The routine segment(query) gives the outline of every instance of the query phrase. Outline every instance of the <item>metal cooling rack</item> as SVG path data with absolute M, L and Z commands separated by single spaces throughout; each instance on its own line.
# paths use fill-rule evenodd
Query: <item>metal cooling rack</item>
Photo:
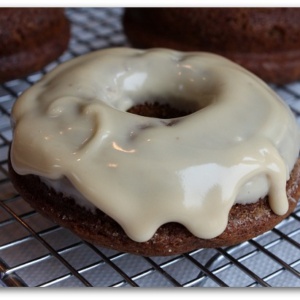
M 8 177 L 7 168 L 7 156 L 9 144 L 12 138 L 10 122 L 10 112 L 13 104 L 18 95 L 35 82 L 44 74 L 62 62 L 79 55 L 104 47 L 126 45 L 126 39 L 123 34 L 120 19 L 123 12 L 121 8 L 78 8 L 65 10 L 72 23 L 72 37 L 69 48 L 58 60 L 50 64 L 43 70 L 25 78 L 7 82 L 0 86 L 0 286 L 7 287 L 21 286 L 28 287 L 79 287 L 84 286 L 107 287 L 171 287 L 175 286 L 192 287 L 300 287 L 300 209 L 299 205 L 291 216 L 271 231 L 235 247 L 214 249 L 202 249 L 186 254 L 168 257 L 142 257 L 114 251 L 94 246 L 81 240 L 71 232 L 54 224 L 37 213 L 16 193 Z M 300 125 L 300 81 L 286 86 L 271 86 L 288 103 L 297 117 Z

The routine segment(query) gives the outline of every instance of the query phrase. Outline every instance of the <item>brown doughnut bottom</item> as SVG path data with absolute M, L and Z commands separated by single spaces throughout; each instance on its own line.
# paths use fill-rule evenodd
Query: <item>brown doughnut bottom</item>
M 73 199 L 64 197 L 60 194 L 49 188 L 40 181 L 39 177 L 32 175 L 21 176 L 16 173 L 9 162 L 9 173 L 13 184 L 22 197 L 37 211 L 54 222 L 72 231 L 83 239 L 97 245 L 121 251 L 139 255 L 150 256 L 163 256 L 179 254 L 201 248 L 212 248 L 235 245 L 250 239 L 270 230 L 290 214 L 296 206 L 300 193 L 300 160 L 298 160 L 292 172 L 286 188 L 289 202 L 289 210 L 285 215 L 279 216 L 273 213 L 268 204 L 268 198 L 260 199 L 257 203 L 244 205 L 234 205 L 230 211 L 228 225 L 225 231 L 218 237 L 211 239 L 201 239 L 194 236 L 183 226 L 177 223 L 167 223 L 160 227 L 155 234 L 149 241 L 140 243 L 132 240 L 128 237 L 120 226 L 111 218 L 99 210 L 93 213 L 77 205 Z

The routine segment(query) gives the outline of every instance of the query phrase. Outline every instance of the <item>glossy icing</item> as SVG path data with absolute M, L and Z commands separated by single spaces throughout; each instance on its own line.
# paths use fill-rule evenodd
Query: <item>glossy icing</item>
M 90 207 L 97 207 L 115 219 L 132 239 L 140 242 L 149 240 L 161 224 L 173 221 L 182 223 L 195 235 L 202 238 L 213 238 L 222 233 L 227 225 L 228 213 L 234 203 L 250 203 L 269 194 L 271 208 L 277 214 L 284 214 L 288 207 L 285 186 L 298 155 L 300 145 L 299 130 L 294 117 L 286 104 L 262 81 L 244 69 L 222 57 L 207 53 L 185 53 L 164 49 L 153 49 L 145 51 L 125 48 L 116 48 L 94 52 L 67 62 L 59 66 L 20 96 L 13 109 L 12 115 L 14 130 L 11 157 L 14 170 L 20 174 L 36 174 L 49 185 L 75 197 L 81 204 L 87 201 Z M 175 119 L 163 119 L 143 117 L 126 112 L 130 107 L 155 98 L 174 107 L 191 109 L 195 112 L 187 116 Z

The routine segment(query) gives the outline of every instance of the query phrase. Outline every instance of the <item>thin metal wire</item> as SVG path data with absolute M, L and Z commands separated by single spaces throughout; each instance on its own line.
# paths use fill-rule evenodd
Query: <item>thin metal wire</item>
M 51 254 L 52 255 L 57 258 L 60 262 L 68 268 L 74 276 L 75 276 L 87 286 L 92 286 L 87 280 L 78 273 L 76 269 L 65 260 L 51 247 L 49 243 L 48 243 L 39 235 L 25 222 L 20 218 L 6 205 L 2 202 L 0 202 L 0 205 L 18 221 L 23 227 L 27 229 L 32 236 L 48 249 Z M 38 261 L 36 259 L 35 261 L 29 262 L 28 263 L 30 264 L 35 263 Z M 11 270 L 7 270 L 6 273 L 8 274 Z
M 213 280 L 221 287 L 228 287 L 228 285 L 214 274 L 215 273 L 209 270 L 209 266 L 217 259 L 219 255 L 215 256 L 214 255 L 204 267 L 202 264 L 201 264 L 189 254 L 184 254 L 184 256 L 195 264 L 201 271 L 201 272 L 196 281 L 194 279 L 193 284 L 194 284 L 197 282 L 199 282 L 201 277 L 203 277 L 203 274 L 206 278 L 208 277 Z M 191 285 L 191 282 L 185 284 L 187 286 Z
M 271 252 L 264 247 L 260 245 L 260 244 L 253 240 L 249 240 L 249 243 L 253 245 L 259 250 L 263 253 L 267 255 L 268 257 L 272 259 L 280 265 L 281 265 L 283 269 L 287 270 L 293 274 L 299 279 L 300 277 L 300 273 L 293 268 L 292 268 L 290 264 L 287 263 L 281 259 L 276 255 Z
M 300 209 L 299 205 L 289 219 L 283 222 L 270 232 L 235 247 L 214 249 L 202 249 L 181 255 L 168 257 L 141 257 L 100 248 L 83 241 L 69 232 L 54 224 L 39 225 L 45 220 L 37 213 L 26 206 L 24 201 L 15 192 L 8 177 L 7 164 L 7 153 L 11 139 L 10 109 L 15 100 L 25 89 L 33 84 L 46 73 L 60 63 L 77 56 L 101 48 L 128 45 L 122 30 L 121 22 L 122 8 L 70 8 L 65 11 L 72 23 L 72 37 L 69 49 L 59 59 L 40 71 L 27 77 L 5 83 L 0 86 L 0 286 L 20 286 L 34 286 L 45 287 L 68 286 L 151 287 L 172 286 L 193 287 L 191 286 L 214 287 L 246 286 L 250 287 L 291 286 L 300 286 L 300 246 L 299 242 L 300 222 Z M 285 86 L 271 86 L 274 90 L 284 97 L 300 122 L 300 119 L 300 82 Z M 53 259 L 57 262 L 59 271 L 49 268 Z M 287 254 L 290 258 L 287 262 L 285 249 L 292 247 L 297 250 Z M 26 253 L 27 248 L 36 253 Z M 288 281 L 281 280 L 288 276 Z M 53 276 L 45 276 L 51 272 Z M 47 249 L 42 251 L 37 248 Z
M 148 257 L 144 257 L 144 259 L 152 265 L 154 269 L 165 277 L 171 282 L 173 286 L 178 287 L 182 285 L 173 277 L 167 272 L 158 264 L 155 263 L 155 261 Z
M 112 268 L 120 274 L 130 285 L 134 287 L 138 287 L 138 286 L 135 281 L 134 281 L 121 269 L 115 264 L 114 264 L 112 260 L 107 258 L 100 250 L 93 245 L 89 243 L 85 242 L 88 246 L 96 252 L 103 260 L 105 262 Z
M 236 259 L 223 249 L 222 248 L 218 248 L 218 252 L 220 253 L 226 258 L 233 264 L 239 268 L 246 274 L 251 277 L 258 283 L 262 286 L 265 287 L 269 287 L 271 286 L 256 274 L 246 267 Z

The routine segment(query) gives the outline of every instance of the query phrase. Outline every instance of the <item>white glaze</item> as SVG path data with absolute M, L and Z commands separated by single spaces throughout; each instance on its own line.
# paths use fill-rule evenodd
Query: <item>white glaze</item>
M 14 136 L 11 154 L 13 168 L 20 174 L 35 174 L 42 177 L 45 182 L 56 187 L 67 180 L 72 183 L 70 189 L 62 191 L 73 195 L 79 192 L 79 199 L 85 199 L 115 219 L 132 239 L 141 242 L 151 238 L 160 225 L 172 221 L 183 223 L 194 235 L 203 238 L 213 238 L 222 233 L 227 225 L 228 213 L 234 203 L 251 203 L 269 193 L 271 207 L 276 214 L 284 214 L 288 207 L 285 186 L 298 155 L 300 145 L 299 130 L 293 115 L 285 103 L 262 81 L 244 69 L 224 58 L 209 53 L 184 53 L 163 49 L 153 49 L 146 51 L 122 48 L 98 51 L 75 59 L 61 65 L 47 75 L 19 98 L 13 109 Z M 169 120 L 143 117 L 125 112 L 130 106 L 157 98 L 177 108 L 188 107 L 197 111 L 185 117 Z

